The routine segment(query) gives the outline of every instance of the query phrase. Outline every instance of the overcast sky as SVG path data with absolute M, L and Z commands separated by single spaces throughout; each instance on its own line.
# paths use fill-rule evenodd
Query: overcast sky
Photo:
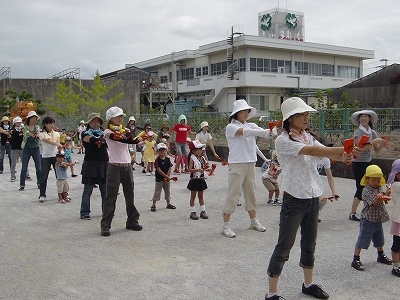
M 0 67 L 11 67 L 11 78 L 45 78 L 69 68 L 80 68 L 81 78 L 92 78 L 97 69 L 102 74 L 124 68 L 126 63 L 133 63 L 182 50 L 195 50 L 201 45 L 225 39 L 230 26 L 240 24 L 242 32 L 248 35 L 257 35 L 257 21 L 258 13 L 278 6 L 278 0 L 139 0 L 0 0 Z M 378 70 L 377 66 L 384 64 L 380 59 L 389 59 L 388 64 L 400 63 L 400 35 L 399 30 L 400 0 L 292 0 L 284 1 L 280 0 L 279 7 L 304 12 L 305 20 L 305 40 L 309 42 L 351 47 L 375 51 L 375 59 L 364 61 L 364 75 Z

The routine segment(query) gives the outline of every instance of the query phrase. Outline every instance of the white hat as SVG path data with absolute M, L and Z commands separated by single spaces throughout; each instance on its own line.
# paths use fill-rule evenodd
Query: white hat
M 35 113 L 37 112 L 33 111 L 29 111 L 27 115 L 27 119 L 28 118 L 35 116 L 39 119 L 41 118 Z
M 124 114 L 122 109 L 116 106 L 109 108 L 106 112 L 106 120 L 110 120 L 115 117 L 122 115 L 122 116 L 126 116 L 126 114 Z
M 351 120 L 354 125 L 359 126 L 360 124 L 359 120 L 359 116 L 362 114 L 365 114 L 370 116 L 370 119 L 372 123 L 373 124 L 377 123 L 378 119 L 378 117 L 376 113 L 374 111 L 370 110 L 362 110 L 360 111 L 354 112 L 351 116 Z
M 168 149 L 166 145 L 164 144 L 166 143 L 161 143 L 157 144 L 157 151 L 161 149 Z
M 7 116 L 3 116 L 1 120 L 1 122 L 5 121 L 9 121 L 9 117 Z
M 128 121 L 136 121 L 135 117 L 134 116 L 130 116 Z
M 203 127 L 207 127 L 205 126 L 209 127 L 209 126 L 208 122 L 204 121 L 200 124 L 201 130 Z
M 316 112 L 317 110 L 306 104 L 301 98 L 297 97 L 291 97 L 284 101 L 281 106 L 281 110 L 283 115 L 283 121 L 287 120 L 290 117 L 294 115 L 299 113 L 310 112 Z
M 250 112 L 247 118 L 247 120 L 252 119 L 250 118 L 254 117 L 257 112 L 257 110 L 253 107 L 249 106 L 245 99 L 238 99 L 240 100 L 236 100 L 233 104 L 233 109 L 231 114 L 229 115 L 232 116 L 238 112 L 244 110 L 250 110 Z
M 84 124 L 85 122 L 86 121 L 82 120 L 81 119 L 80 124 Z
M 22 123 L 23 122 L 21 117 L 17 116 L 13 118 L 13 124 L 18 123 L 16 122 L 21 122 Z
M 189 143 L 189 148 L 190 150 L 195 149 L 201 149 L 205 147 L 205 145 L 200 142 L 201 141 L 195 140 L 190 142 Z

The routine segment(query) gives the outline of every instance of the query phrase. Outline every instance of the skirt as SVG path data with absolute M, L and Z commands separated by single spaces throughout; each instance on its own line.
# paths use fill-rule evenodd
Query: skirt
M 85 160 L 83 161 L 81 175 L 82 173 L 82 184 L 99 184 L 104 183 L 106 182 L 107 166 L 108 165 L 107 161 L 89 161 Z
M 188 182 L 187 188 L 191 191 L 202 191 L 206 189 L 207 189 L 207 185 L 205 179 L 201 178 L 197 178 L 193 179 L 190 179 L 189 184 Z

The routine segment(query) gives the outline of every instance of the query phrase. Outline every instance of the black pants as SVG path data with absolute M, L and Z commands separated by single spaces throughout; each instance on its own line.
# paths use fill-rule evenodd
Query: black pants
M 45 197 L 46 197 L 46 193 L 48 176 L 50 171 L 50 167 L 52 166 L 55 173 L 55 166 L 56 158 L 54 157 L 47 157 L 41 159 L 41 164 L 42 170 L 40 182 L 40 197 L 44 196 Z

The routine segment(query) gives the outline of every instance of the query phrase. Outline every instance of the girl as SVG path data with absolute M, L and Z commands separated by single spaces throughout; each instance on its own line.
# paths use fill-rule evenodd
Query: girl
M 295 240 L 298 229 L 301 225 L 301 252 L 300 265 L 303 269 L 304 277 L 304 283 L 302 287 L 302 292 L 320 299 L 326 299 L 330 296 L 319 286 L 313 283 L 314 256 L 317 234 L 319 207 L 319 196 L 323 194 L 322 182 L 316 167 L 318 157 L 323 157 L 350 162 L 353 155 L 357 156 L 360 152 L 359 147 L 354 147 L 353 153 L 345 154 L 343 147 L 325 147 L 306 131 L 308 124 L 308 112 L 317 111 L 309 106 L 301 98 L 293 97 L 284 101 L 280 107 L 283 114 L 283 133 L 276 138 L 275 147 L 282 170 L 280 185 L 283 196 L 283 202 L 280 215 L 279 237 L 267 268 L 269 289 L 265 299 L 281 299 L 277 294 L 278 280 Z
M 22 164 L 20 176 L 20 191 L 23 191 L 25 187 L 25 182 L 30 158 L 32 157 L 34 161 L 35 165 L 37 181 L 37 187 L 40 188 L 40 181 L 42 172 L 40 152 L 38 137 L 40 131 L 40 127 L 36 124 L 39 118 L 35 111 L 29 111 L 27 117 L 25 121 L 26 126 L 23 127 L 23 141 L 20 148 L 23 148 L 21 160 Z
M 79 175 L 75 174 L 74 173 L 74 167 L 75 163 L 72 162 L 72 153 L 73 149 L 81 149 L 81 147 L 72 145 L 72 138 L 68 136 L 64 139 L 65 143 L 63 146 L 64 150 L 64 157 L 65 161 L 69 164 L 71 171 L 71 177 L 76 177 Z
M 16 179 L 16 169 L 15 171 L 17 161 L 19 157 L 22 157 L 22 151 L 23 151 L 21 147 L 23 139 L 23 132 L 22 119 L 18 116 L 13 118 L 13 126 L 11 129 L 11 142 L 10 140 L 11 148 L 11 182 L 14 182 Z M 29 173 L 27 170 L 26 177 L 29 177 Z
M 190 180 L 187 187 L 191 192 L 190 201 L 190 219 L 194 220 L 198 220 L 199 218 L 197 215 L 194 202 L 197 194 L 198 196 L 200 207 L 200 218 L 204 219 L 208 219 L 208 215 L 206 214 L 203 193 L 204 190 L 207 189 L 207 185 L 205 181 L 205 169 L 207 165 L 205 158 L 202 155 L 202 150 L 205 145 L 202 144 L 198 141 L 194 141 L 189 143 L 189 147 L 190 151 L 188 158 L 189 162 L 189 166 L 188 171 L 190 174 Z
M 154 139 L 154 132 L 150 131 L 147 134 L 147 138 L 144 142 L 143 159 L 142 159 L 147 165 L 147 175 L 149 176 L 154 175 L 154 164 L 156 152 L 156 142 Z
M 215 157 L 215 158 L 219 159 L 219 157 L 216 152 L 212 141 L 212 136 L 208 132 L 209 126 L 208 122 L 204 121 L 203 121 L 200 126 L 201 128 L 196 135 L 195 140 L 197 140 L 201 142 L 202 144 L 209 145 Z M 202 154 L 206 159 L 208 162 L 208 158 L 205 149 L 204 149 Z
M 118 193 L 119 185 L 122 184 L 123 192 L 125 199 L 127 216 L 126 229 L 130 229 L 136 231 L 142 230 L 142 226 L 139 223 L 139 213 L 134 204 L 134 190 L 133 171 L 131 165 L 131 160 L 128 149 L 128 144 L 136 144 L 142 140 L 134 137 L 129 133 L 121 133 L 123 118 L 125 115 L 121 108 L 114 106 L 107 110 L 106 114 L 106 118 L 108 122 L 107 128 L 104 132 L 104 137 L 108 146 L 109 161 L 106 178 L 106 197 L 103 208 L 103 216 L 101 222 L 101 236 L 110 236 L 110 231 L 111 225 L 114 215 Z
M 268 199 L 267 204 L 280 205 L 281 205 L 279 198 L 280 192 L 278 182 L 278 177 L 281 172 L 281 168 L 277 158 L 276 151 L 272 150 L 271 153 L 271 161 L 270 161 L 268 169 L 263 173 L 262 178 L 262 182 L 267 189 L 269 194 L 269 198 Z M 275 192 L 275 200 L 273 200 L 273 196 Z
M 360 182 L 365 173 L 366 169 L 371 163 L 372 158 L 371 153 L 371 148 L 373 148 L 375 152 L 378 152 L 387 145 L 387 141 L 381 138 L 379 138 L 375 130 L 373 130 L 373 124 L 377 124 L 378 116 L 373 110 L 363 110 L 352 113 L 351 120 L 354 125 L 359 127 L 354 131 L 354 139 L 355 145 L 357 145 L 362 136 L 366 134 L 369 138 L 368 143 L 361 148 L 362 153 L 356 160 L 352 161 L 352 169 L 356 184 L 356 190 L 353 201 L 351 211 L 349 215 L 349 219 L 355 221 L 360 221 L 360 218 L 356 214 L 357 207 L 362 199 L 362 192 L 363 186 L 360 185 Z
M 144 143 L 140 143 L 136 145 L 136 151 L 141 153 L 141 164 L 143 168 L 142 173 L 146 173 L 146 168 L 144 160 L 143 162 L 144 148 Z M 147 137 L 148 132 L 150 132 L 152 128 L 150 123 L 146 123 L 144 126 L 144 130 L 139 133 L 136 137 L 136 138 L 140 138 L 144 141 Z
M 40 188 L 39 203 L 43 203 L 45 201 L 46 197 L 47 181 L 51 166 L 55 169 L 56 156 L 58 149 L 62 147 L 59 141 L 59 133 L 53 130 L 55 124 L 55 120 L 51 117 L 45 117 L 42 122 L 43 125 L 42 128 L 43 131 L 39 133 L 39 138 L 42 143 L 42 157 L 41 161 L 42 171 L 40 183 Z
M 393 267 L 391 273 L 396 276 L 400 278 L 400 159 L 396 159 L 392 164 L 391 172 L 388 177 L 388 185 L 390 186 L 391 196 L 394 206 L 392 210 L 392 221 L 390 233 L 393 235 L 393 241 L 391 249 L 392 251 L 392 263 Z

